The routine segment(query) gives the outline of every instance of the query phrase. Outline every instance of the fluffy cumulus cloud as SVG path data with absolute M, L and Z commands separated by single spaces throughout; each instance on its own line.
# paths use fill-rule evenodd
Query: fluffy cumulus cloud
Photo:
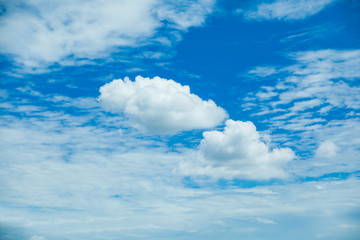
M 3 1 L 0 16 L 0 53 L 5 54 L 13 58 L 17 64 L 30 71 L 43 69 L 54 63 L 64 65 L 85 63 L 89 60 L 103 57 L 108 55 L 120 48 L 137 46 L 150 41 L 169 44 L 172 40 L 171 34 L 186 30 L 190 27 L 202 25 L 206 15 L 212 11 L 213 0 L 207 0 L 189 1 L 185 0 L 168 2 L 163 0 L 126 0 L 120 1 L 112 0 L 106 1 L 94 0 L 86 1 L 80 0 L 72 1 L 68 0 L 62 1 L 30 0 Z M 162 29 L 167 29 L 167 36 L 158 32 Z
M 101 87 L 99 100 L 104 108 L 109 111 L 116 113 L 122 113 L 131 120 L 134 126 L 140 130 L 152 133 L 169 134 L 187 130 L 211 128 L 220 124 L 227 116 L 225 110 L 218 106 L 211 100 L 205 101 L 196 95 L 191 93 L 189 86 L 184 86 L 174 81 L 156 77 L 151 79 L 137 76 L 134 82 L 128 78 L 115 80 Z
M 323 158 L 330 158 L 336 156 L 338 149 L 338 148 L 331 140 L 327 140 L 327 141 L 322 142 L 319 146 L 316 151 L 316 157 Z
M 271 3 L 262 3 L 254 10 L 247 11 L 244 16 L 249 19 L 262 20 L 269 20 L 273 19 L 282 20 L 296 20 L 303 19 L 307 17 L 315 14 L 321 11 L 325 7 L 336 0 L 319 0 L 315 1 L 309 0 L 277 0 Z
M 262 180 L 274 178 L 283 178 L 287 175 L 283 169 L 284 166 L 296 156 L 290 148 L 276 148 L 271 150 L 267 144 L 261 140 L 261 136 L 252 122 L 247 122 L 228 120 L 225 128 L 223 132 L 217 131 L 208 131 L 203 134 L 204 138 L 201 142 L 200 149 L 201 160 L 200 165 L 196 167 L 188 162 L 184 162 L 180 167 L 181 171 L 186 174 L 192 174 L 196 175 L 201 174 L 210 175 L 215 177 L 230 178 L 236 177 L 240 178 L 258 180 Z

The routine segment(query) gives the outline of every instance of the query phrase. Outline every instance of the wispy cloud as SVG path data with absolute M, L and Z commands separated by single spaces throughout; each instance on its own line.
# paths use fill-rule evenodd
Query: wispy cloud
M 327 167 L 332 164 L 338 165 L 337 170 L 354 171 L 360 167 L 356 165 L 356 144 L 360 139 L 354 132 L 359 128 L 359 120 L 357 116 L 351 113 L 357 112 L 360 107 L 360 89 L 356 81 L 360 78 L 360 50 L 320 50 L 294 53 L 289 56 L 295 60 L 295 64 L 282 68 L 278 68 L 277 73 L 282 73 L 276 76 L 278 80 L 274 86 L 263 87 L 261 91 L 249 95 L 244 106 L 247 110 L 254 111 L 254 117 L 260 116 L 268 118 L 262 122 L 270 124 L 275 133 L 280 129 L 286 130 L 287 138 L 294 142 L 288 145 L 296 147 L 298 151 L 306 150 L 309 155 L 309 149 L 316 158 L 323 158 L 327 154 L 332 156 L 336 153 L 347 157 L 348 161 L 345 163 L 340 159 L 335 160 L 331 163 L 323 163 L 324 170 L 318 165 L 319 174 L 329 171 L 334 171 L 334 168 Z M 316 162 L 309 161 L 308 169 Z M 284 140 L 284 135 L 279 135 L 280 139 Z M 314 145 L 320 147 L 315 150 Z M 340 108 L 343 113 L 339 114 Z
M 318 51 L 312 51 L 295 53 L 290 55 L 297 63 L 288 67 L 278 70 L 288 75 L 274 87 L 268 87 L 255 95 L 261 100 L 273 99 L 271 106 L 275 108 L 281 108 L 281 105 L 294 104 L 290 109 L 296 112 L 310 109 L 316 106 L 328 107 L 327 111 L 335 107 L 343 107 L 351 109 L 356 109 L 360 108 L 359 104 L 359 93 L 360 89 L 352 84 L 355 79 L 360 77 L 360 50 L 341 51 L 333 50 L 322 50 Z
M 277 0 L 270 3 L 262 3 L 255 7 L 257 9 L 245 11 L 243 10 L 237 12 L 244 14 L 245 18 L 252 20 L 298 20 L 306 18 L 319 12 L 327 6 L 336 0 L 320 0 L 316 1 L 308 0 Z

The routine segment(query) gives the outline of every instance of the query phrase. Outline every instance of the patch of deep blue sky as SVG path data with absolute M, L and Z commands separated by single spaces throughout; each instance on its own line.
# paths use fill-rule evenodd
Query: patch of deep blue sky
M 284 21 L 274 20 L 265 21 L 245 20 L 242 15 L 236 14 L 235 10 L 258 4 L 253 1 L 220 1 L 217 6 L 218 11 L 208 17 L 205 26 L 192 28 L 188 32 L 183 34 L 183 39 L 179 41 L 174 49 L 167 47 L 152 44 L 133 49 L 120 49 L 108 59 L 96 60 L 90 65 L 63 67 L 54 65 L 49 68 L 54 70 L 43 74 L 24 74 L 20 77 L 15 78 L 6 74 L 14 69 L 10 58 L 2 56 L 1 61 L 2 76 L 1 87 L 7 89 L 12 89 L 29 85 L 33 90 L 52 95 L 63 95 L 71 97 L 97 97 L 99 87 L 113 79 L 129 76 L 132 80 L 137 75 L 148 77 L 158 76 L 168 79 L 172 79 L 184 85 L 189 85 L 192 92 L 204 99 L 211 99 L 228 112 L 231 119 L 246 121 L 253 121 L 259 130 L 267 130 L 269 126 L 263 120 L 263 116 L 254 116 L 252 111 L 243 111 L 241 104 L 249 92 L 257 92 L 263 85 L 274 86 L 280 75 L 270 76 L 257 81 L 246 73 L 257 66 L 274 66 L 281 67 L 293 64 L 293 60 L 287 57 L 289 53 L 301 51 L 328 49 L 355 49 L 360 48 L 360 2 L 348 0 L 336 2 L 319 13 L 304 19 Z M 180 143 L 188 147 L 195 147 L 200 141 L 202 131 L 193 131 L 173 136 L 168 139 L 170 146 Z M 142 52 L 164 52 L 168 57 L 164 59 L 150 59 L 142 56 Z M 51 110 L 56 110 L 58 106 L 49 106 L 47 102 L 38 102 L 40 98 L 27 96 L 31 102 L 37 105 L 45 104 Z M 344 117 L 345 113 L 342 109 L 338 109 L 327 115 L 327 120 L 338 117 Z M 20 92 L 12 92 L 11 97 L 20 99 L 25 96 Z M 72 114 L 83 114 L 70 108 L 65 109 Z M 160 36 L 168 33 L 160 32 Z M 127 63 L 121 60 L 129 60 Z M 95 125 L 99 123 L 94 121 Z

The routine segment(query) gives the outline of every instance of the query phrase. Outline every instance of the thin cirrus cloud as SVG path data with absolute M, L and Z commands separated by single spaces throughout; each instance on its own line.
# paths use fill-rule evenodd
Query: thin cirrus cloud
M 196 164 L 192 162 L 183 162 L 178 169 L 184 174 L 195 175 L 206 175 L 218 178 L 238 178 L 254 180 L 267 180 L 273 178 L 281 178 L 288 177 L 284 169 L 287 163 L 295 158 L 294 152 L 289 148 L 277 148 L 270 150 L 270 148 L 265 142 L 261 140 L 261 136 L 252 122 L 247 122 L 227 120 L 224 131 L 207 131 L 203 133 L 204 138 L 201 142 L 199 151 L 202 159 Z
M 188 130 L 212 128 L 220 124 L 227 118 L 227 114 L 225 110 L 218 106 L 211 100 L 205 101 L 196 95 L 191 93 L 189 86 L 184 86 L 174 81 L 156 77 L 151 79 L 137 76 L 134 82 L 128 78 L 115 80 L 101 87 L 99 100 L 104 108 L 109 111 L 123 114 L 128 117 L 133 126 L 142 131 L 159 134 L 173 134 L 179 132 Z
M 95 0 L 87 1 L 43 1 L 32 1 L 16 0 L 3 3 L 3 11 L 0 17 L 0 31 L 2 36 L 0 40 L 0 53 L 7 55 L 19 66 L 25 71 L 32 72 L 38 72 L 45 71 L 47 67 L 54 64 L 62 66 L 88 63 L 92 60 L 107 57 L 120 49 L 139 46 L 152 41 L 162 45 L 170 45 L 179 39 L 178 33 L 185 31 L 190 27 L 200 25 L 204 22 L 206 15 L 212 11 L 214 1 L 210 0 L 166 2 L 162 0 L 104 1 Z M 162 34 L 161 29 L 167 29 L 166 33 Z
M 239 13 L 243 13 L 246 19 L 253 20 L 298 20 L 306 18 L 319 12 L 336 0 L 319 0 L 315 1 L 309 0 L 279 0 L 269 3 L 262 3 L 257 6 L 255 10 L 244 11 L 242 10 L 238 10 Z

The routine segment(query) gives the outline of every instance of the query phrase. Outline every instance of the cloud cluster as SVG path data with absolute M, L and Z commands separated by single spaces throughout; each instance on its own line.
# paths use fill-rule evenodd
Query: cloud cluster
M 202 166 L 193 166 L 192 163 L 186 162 L 181 165 L 180 169 L 183 173 L 193 175 L 208 175 L 223 178 L 232 178 L 236 177 L 246 179 L 260 179 L 264 180 L 274 178 L 282 178 L 286 177 L 283 167 L 296 156 L 291 149 L 287 148 L 274 149 L 270 150 L 269 146 L 262 141 L 259 133 L 252 122 L 246 122 L 227 120 L 225 128 L 223 132 L 217 131 L 208 131 L 203 133 L 204 138 L 201 142 L 200 147 L 200 152 L 202 156 Z
M 280 20 L 297 20 L 306 18 L 319 12 L 331 3 L 336 0 L 319 0 L 315 1 L 309 0 L 277 0 L 271 3 L 262 3 L 257 6 L 256 10 L 252 10 L 245 12 L 245 16 L 247 19 L 264 20 L 273 20 L 271 19 Z
M 137 76 L 134 82 L 128 78 L 115 80 L 101 87 L 99 99 L 103 107 L 109 111 L 116 113 L 122 113 L 126 115 L 136 128 L 152 133 L 169 134 L 187 130 L 211 128 L 220 124 L 227 116 L 225 110 L 215 104 L 212 100 L 204 101 L 196 95 L 191 93 L 189 86 L 184 86 L 174 81 L 156 77 L 151 79 Z
M 172 39 L 171 34 L 176 34 L 180 31 L 184 31 L 193 26 L 198 26 L 202 24 L 205 18 L 212 10 L 214 0 L 205 0 L 189 1 L 185 0 L 168 2 L 163 0 L 126 0 L 122 1 L 112 0 L 107 1 L 93 0 L 87 1 L 77 0 L 53 1 L 39 0 L 35 1 L 16 0 L 12 1 L 5 1 L 2 5 L 2 12 L 0 16 L 0 53 L 8 55 L 14 59 L 18 65 L 29 71 L 41 70 L 52 64 L 69 65 L 86 63 L 90 60 L 105 57 L 125 47 L 132 47 L 141 45 L 150 40 L 159 43 L 171 44 Z M 164 34 L 160 30 L 166 30 Z

